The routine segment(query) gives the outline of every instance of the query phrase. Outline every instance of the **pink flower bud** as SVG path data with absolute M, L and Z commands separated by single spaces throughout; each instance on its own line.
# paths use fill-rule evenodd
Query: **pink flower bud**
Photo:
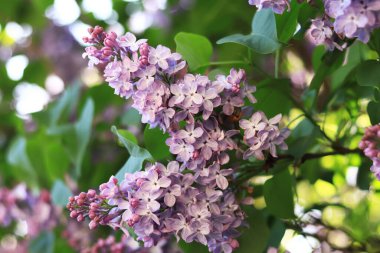
M 231 247 L 234 249 L 238 248 L 239 247 L 239 243 L 236 239 L 232 239 L 230 243 Z
M 133 199 L 130 199 L 130 203 L 133 208 L 137 208 L 139 204 L 139 200 L 135 198 L 131 198 Z

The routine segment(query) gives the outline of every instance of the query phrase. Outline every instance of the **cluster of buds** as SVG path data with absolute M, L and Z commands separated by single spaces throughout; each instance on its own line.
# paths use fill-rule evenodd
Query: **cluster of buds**
M 363 137 L 359 145 L 359 148 L 363 150 L 364 154 L 373 161 L 373 165 L 370 170 L 374 173 L 378 180 L 380 180 L 380 124 L 378 124 L 367 128 Z

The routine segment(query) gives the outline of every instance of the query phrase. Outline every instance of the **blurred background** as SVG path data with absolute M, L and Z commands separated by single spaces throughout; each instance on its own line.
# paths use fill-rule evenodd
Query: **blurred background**
M 112 125 L 126 129 L 136 136 L 139 143 L 146 135 L 142 129 L 139 116 L 126 101 L 114 95 L 104 83 L 97 68 L 88 68 L 86 60 L 82 58 L 83 48 L 82 37 L 86 36 L 88 27 L 100 25 L 119 34 L 131 31 L 141 38 L 148 38 L 152 45 L 163 44 L 175 50 L 174 36 L 181 31 L 205 35 L 214 45 L 213 59 L 221 61 L 237 61 L 248 57 L 247 48 L 234 44 L 215 45 L 218 39 L 234 33 L 249 33 L 255 8 L 249 6 L 246 0 L 77 0 L 1 0 L 0 5 L 0 151 L 0 252 L 78 252 L 78 248 L 89 247 L 94 238 L 106 236 L 112 232 L 106 228 L 97 232 L 89 232 L 86 225 L 81 227 L 68 219 L 68 215 L 64 208 L 67 198 L 73 193 L 95 187 L 106 181 L 122 167 L 128 156 L 127 152 L 118 146 L 116 140 L 110 131 Z M 380 242 L 376 236 L 380 231 L 380 197 L 378 191 L 380 184 L 373 182 L 369 174 L 370 162 L 355 154 L 349 156 L 327 157 L 305 163 L 297 172 L 297 193 L 296 214 L 306 222 L 315 221 L 309 231 L 300 233 L 297 229 L 286 229 L 274 220 L 262 223 L 258 229 L 273 237 L 276 244 L 293 253 L 322 252 L 357 252 L 351 251 L 369 243 L 374 252 L 379 252 Z M 323 114 L 325 131 L 332 136 L 344 136 L 348 133 L 351 137 L 344 140 L 352 148 L 356 147 L 364 128 L 371 124 L 364 110 L 373 92 L 370 88 L 358 89 L 349 83 L 343 83 L 342 75 L 347 76 L 353 66 L 346 66 L 331 82 L 331 88 L 335 91 L 333 100 L 329 100 L 329 108 L 334 114 Z M 313 75 L 313 68 L 326 50 L 322 47 L 313 48 L 304 37 L 309 23 L 300 15 L 296 34 L 283 53 L 280 75 L 291 80 L 293 94 L 298 95 L 308 86 Z M 317 150 L 323 146 L 309 124 L 298 117 L 302 113 L 287 103 L 275 106 L 267 99 L 266 104 L 273 112 L 280 111 L 284 113 L 286 122 L 291 123 L 290 128 L 297 129 L 293 135 L 303 141 L 292 145 L 301 145 L 306 150 Z M 249 74 L 255 83 L 273 72 L 275 58 L 270 55 L 264 56 L 249 52 L 257 68 Z M 376 53 L 363 44 L 355 43 L 346 56 L 355 61 L 376 57 Z M 261 187 L 268 177 L 262 176 L 255 179 L 255 202 L 258 209 L 266 208 Z M 261 96 L 281 100 L 281 94 L 264 92 Z M 303 4 L 302 10 L 309 14 L 319 11 Z M 232 66 L 219 66 L 217 71 L 224 72 Z M 168 157 L 167 147 L 154 146 L 165 151 L 162 157 Z M 321 235 L 313 236 L 321 227 L 325 229 Z M 276 231 L 283 231 L 284 236 L 275 236 Z M 310 143 L 304 143 L 309 138 L 317 141 Z M 160 131 L 149 134 L 159 135 Z M 183 247 L 186 252 L 193 250 Z

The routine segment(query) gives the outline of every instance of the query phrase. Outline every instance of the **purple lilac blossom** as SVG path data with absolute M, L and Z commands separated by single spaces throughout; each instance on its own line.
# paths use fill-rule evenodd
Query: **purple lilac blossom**
M 380 2 L 376 0 L 324 0 L 324 3 L 326 15 L 323 19 L 317 19 L 312 22 L 312 26 L 310 27 L 309 32 L 312 42 L 317 45 L 325 44 L 329 50 L 333 50 L 336 47 L 341 50 L 343 49 L 339 45 L 338 40 L 346 38 L 351 39 L 357 38 L 364 43 L 368 43 L 372 31 L 380 27 Z
M 363 150 L 364 154 L 373 161 L 373 166 L 372 164 L 371 170 L 379 181 L 380 179 L 380 124 L 378 124 L 367 128 L 363 137 L 360 143 L 359 144 L 359 148 Z
M 276 147 L 286 148 L 284 141 L 288 135 L 287 131 L 279 128 L 280 115 L 268 120 L 263 113 L 259 111 L 261 126 L 252 130 L 257 121 L 252 118 L 252 124 L 241 124 L 243 130 L 249 132 L 244 139 L 247 147 L 245 151 L 238 147 L 238 138 L 243 139 L 241 135 L 238 120 L 229 127 L 225 127 L 221 115 L 233 118 L 235 114 L 240 115 L 246 100 L 255 103 L 254 94 L 256 87 L 247 85 L 245 71 L 232 69 L 228 75 L 218 75 L 214 81 L 207 76 L 186 73 L 186 62 L 182 60 L 180 55 L 161 45 L 156 48 L 150 47 L 146 40 L 137 40 L 131 33 L 124 39 L 105 33 L 100 27 L 89 30 L 91 36 L 84 40 L 95 45 L 86 50 L 90 65 L 105 64 L 104 76 L 111 87 L 115 89 L 115 93 L 126 99 L 131 98 L 135 109 L 142 115 L 142 122 L 161 129 L 169 134 L 166 143 L 177 161 L 172 161 L 166 166 L 158 163 L 148 167 L 143 171 L 125 175 L 125 179 L 119 185 L 113 177 L 99 188 L 99 194 L 92 190 L 71 198 L 68 207 L 71 212 L 71 217 L 81 221 L 86 217 L 90 218 L 90 229 L 100 225 L 106 225 L 123 230 L 128 235 L 127 227 L 131 227 L 139 240 L 147 247 L 154 245 L 164 238 L 173 235 L 187 242 L 197 241 L 208 246 L 211 252 L 230 252 L 239 246 L 236 238 L 239 234 L 238 229 L 243 223 L 244 215 L 229 187 L 234 170 L 228 165 L 231 154 L 244 153 L 245 160 L 252 156 L 262 160 L 267 153 L 276 156 Z
M 273 10 L 273 12 L 277 13 L 278 14 L 282 14 L 287 8 L 290 12 L 290 5 L 288 0 L 248 0 L 249 4 L 252 5 L 256 6 L 258 9 L 258 10 L 265 9 L 269 8 Z
M 157 244 L 169 236 L 174 235 L 188 242 L 196 241 L 209 246 L 210 251 L 216 252 L 215 248 L 223 244 L 230 244 L 231 249 L 237 246 L 235 236 L 239 234 L 236 229 L 242 225 L 245 217 L 232 193 L 225 189 L 229 186 L 227 177 L 231 174 L 232 170 L 221 170 L 219 165 L 215 165 L 209 175 L 201 180 L 200 178 L 196 179 L 192 173 L 184 174 L 180 172 L 178 162 L 171 162 L 167 167 L 158 163 L 146 167 L 144 171 L 134 174 L 126 174 L 125 179 L 118 184 L 113 176 L 109 182 L 101 186 L 99 195 L 92 190 L 71 198 L 68 207 L 71 212 L 70 216 L 80 221 L 87 217 L 91 220 L 89 227 L 93 228 L 99 224 L 121 229 L 128 235 L 127 227 L 132 227 L 139 241 L 143 241 L 146 248 Z M 217 226 L 220 222 L 224 226 Z

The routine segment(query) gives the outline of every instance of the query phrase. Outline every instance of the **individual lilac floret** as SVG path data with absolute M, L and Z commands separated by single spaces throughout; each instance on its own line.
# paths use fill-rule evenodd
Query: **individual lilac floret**
M 319 18 L 317 19 L 312 20 L 312 24 L 309 30 L 309 33 L 312 40 L 312 43 L 316 45 L 326 45 L 326 47 L 330 50 L 334 49 L 335 45 L 333 38 L 332 23 L 328 20 Z
M 360 143 L 359 144 L 359 148 L 363 150 L 364 154 L 373 161 L 373 166 L 372 164 L 371 170 L 377 178 L 379 181 L 380 179 L 380 124 L 378 124 L 367 128 L 363 137 Z
M 276 13 L 278 14 L 282 14 L 287 8 L 290 12 L 290 5 L 288 0 L 249 0 L 249 4 L 252 5 L 256 6 L 258 9 L 258 10 L 270 8 L 271 9 Z
M 77 196 L 71 197 L 68 206 L 71 217 L 81 221 L 87 216 L 90 220 L 90 228 L 94 228 L 97 224 L 106 225 L 120 229 L 129 235 L 127 228 L 132 228 L 138 240 L 144 242 L 144 247 L 150 247 L 157 244 L 169 236 L 174 235 L 188 242 L 196 241 L 209 246 L 210 251 L 216 252 L 219 247 L 226 244 L 232 249 L 237 248 L 235 237 L 239 234 L 236 229 L 242 225 L 244 215 L 231 192 L 225 190 L 228 186 L 228 177 L 232 172 L 232 170 L 221 169 L 218 165 L 213 166 L 207 176 L 196 179 L 192 173 L 186 174 L 180 173 L 179 164 L 171 161 L 167 167 L 158 163 L 149 166 L 143 171 L 133 174 L 126 174 L 124 180 L 119 184 L 115 178 L 111 177 L 110 181 L 100 187 L 100 195 L 91 189 L 86 193 L 81 193 Z

